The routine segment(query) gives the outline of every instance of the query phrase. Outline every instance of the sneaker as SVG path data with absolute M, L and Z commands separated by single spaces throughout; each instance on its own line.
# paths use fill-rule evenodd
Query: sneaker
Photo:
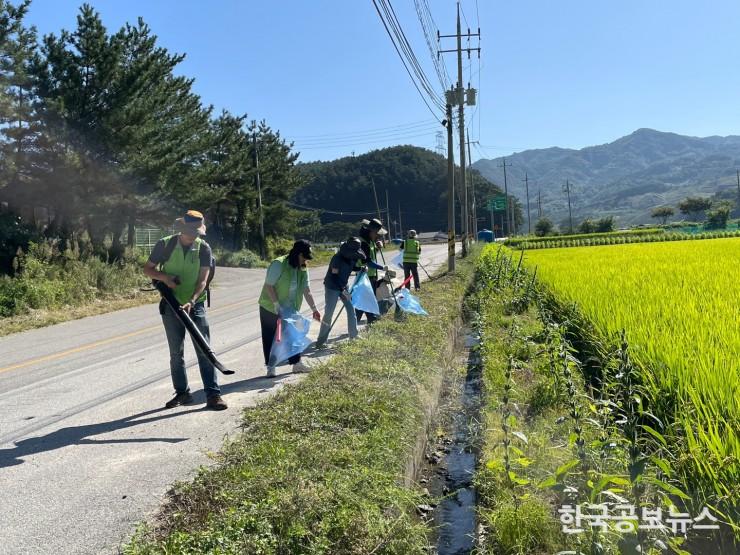
M 327 348 L 327 344 L 325 343 L 315 343 L 314 347 L 316 351 L 317 350 L 324 350 Z
M 171 409 L 181 405 L 190 404 L 193 400 L 193 398 L 189 391 L 182 393 L 178 393 L 169 401 L 165 404 L 165 408 Z
M 297 362 L 299 363 L 294 364 L 292 370 L 293 373 L 296 374 L 302 373 L 306 373 L 310 372 L 310 368 L 302 362 Z
M 226 403 L 223 400 L 220 395 L 214 395 L 207 398 L 206 408 L 213 410 L 224 410 L 228 408 Z
M 267 376 L 268 378 L 272 378 L 276 377 L 276 370 L 274 366 L 268 366 L 267 369 Z

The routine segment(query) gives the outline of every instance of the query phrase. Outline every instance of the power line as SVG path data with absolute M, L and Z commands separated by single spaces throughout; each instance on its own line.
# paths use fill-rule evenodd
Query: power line
M 294 136 L 295 139 L 307 139 L 325 137 L 337 137 L 345 135 L 361 135 L 392 130 L 400 128 L 408 128 L 432 124 L 436 125 L 438 124 L 429 119 L 386 127 L 363 130 L 333 133 L 329 133 L 314 135 L 304 135 Z
M 392 43 L 408 74 L 411 79 L 414 86 L 425 104 L 437 121 L 441 122 L 436 112 L 432 109 L 426 96 L 422 91 L 414 76 L 409 68 L 405 56 L 401 53 L 401 49 L 394 38 L 395 31 L 391 31 L 389 24 L 384 17 L 378 4 L 379 1 L 384 8 L 383 10 L 388 16 L 388 11 L 385 2 L 386 0 L 372 0 L 374 6 Z M 431 94 L 432 103 L 441 108 L 441 103 L 435 94 Z
M 308 146 L 319 146 L 323 144 L 338 143 L 350 143 L 368 140 L 380 140 L 391 139 L 396 137 L 400 137 L 411 134 L 417 134 L 425 132 L 432 133 L 439 128 L 439 124 L 433 124 L 422 127 L 418 127 L 380 133 L 363 135 L 327 137 L 322 139 L 307 139 L 305 140 L 293 139 L 296 143 Z
M 369 140 L 360 140 L 343 142 L 329 143 L 307 143 L 306 146 L 300 146 L 304 143 L 297 142 L 296 146 L 299 150 L 303 150 L 325 148 L 345 147 L 350 146 L 372 144 L 386 142 L 395 142 L 399 140 L 409 139 L 429 136 L 433 130 L 429 130 L 422 133 L 405 134 L 394 136 L 369 138 Z
M 436 28 L 427 0 L 414 0 L 415 7 L 430 54 L 434 67 L 443 90 L 448 88 L 449 79 L 446 67 L 444 64 L 444 58 L 440 58 L 436 53 L 434 45 L 433 32 Z
M 362 216 L 375 215 L 376 211 L 366 212 L 340 211 L 328 210 L 330 209 L 312 207 L 293 202 L 287 201 L 286 200 L 286 204 L 295 208 L 320 212 L 327 214 L 339 215 L 348 216 Z M 385 209 L 378 210 L 382 213 L 386 213 Z
M 407 55 L 407 59 L 411 62 L 412 66 L 420 81 L 432 100 L 441 108 L 444 108 L 436 92 L 431 84 L 419 62 L 413 49 L 408 40 L 392 5 L 390 0 L 381 0 L 381 3 L 387 15 L 398 40 Z

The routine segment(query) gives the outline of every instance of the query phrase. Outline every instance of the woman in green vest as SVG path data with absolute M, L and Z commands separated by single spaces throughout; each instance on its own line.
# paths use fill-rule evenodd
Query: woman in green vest
M 297 240 L 288 255 L 274 259 L 268 268 L 262 292 L 259 300 L 263 350 L 268 377 L 274 377 L 276 373 L 275 367 L 269 364 L 270 353 L 277 329 L 281 307 L 300 311 L 303 299 L 307 301 L 313 313 L 314 320 L 321 321 L 321 315 L 317 309 L 311 292 L 307 261 L 312 259 L 311 244 L 306 240 Z M 301 361 L 301 354 L 289 358 L 288 362 L 293 365 L 292 372 L 297 373 L 304 373 L 310 370 Z
M 421 251 L 421 245 L 417 238 L 417 234 L 415 230 L 409 230 L 407 239 L 402 243 L 400 247 L 403 251 L 403 258 L 404 280 L 408 279 L 410 275 L 413 275 L 415 289 L 417 292 L 420 288 L 420 283 L 418 271 L 418 267 Z

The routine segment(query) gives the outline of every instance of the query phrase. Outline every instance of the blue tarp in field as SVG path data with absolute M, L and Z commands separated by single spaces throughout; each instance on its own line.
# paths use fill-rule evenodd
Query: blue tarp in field
M 351 303 L 355 309 L 371 314 L 380 315 L 380 309 L 374 291 L 366 273 L 362 271 L 357 277 L 352 288 Z
M 397 304 L 404 312 L 420 315 L 427 316 L 428 314 L 421 306 L 417 298 L 410 293 L 407 289 L 402 289 L 396 294 Z
M 294 356 L 303 352 L 312 342 L 307 336 L 311 324 L 311 320 L 303 316 L 294 310 L 282 308 L 281 313 L 282 328 L 281 341 L 277 342 L 277 333 L 272 345 L 269 360 L 269 366 L 276 366 Z

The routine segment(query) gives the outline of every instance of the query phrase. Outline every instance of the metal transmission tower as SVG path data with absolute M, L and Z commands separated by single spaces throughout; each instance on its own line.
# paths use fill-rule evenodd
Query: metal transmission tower
M 445 156 L 446 148 L 445 144 L 444 135 L 441 131 L 437 131 L 435 136 L 436 140 L 435 151 L 442 156 Z
M 466 156 L 465 149 L 466 145 L 464 111 L 465 102 L 470 106 L 475 105 L 476 97 L 476 90 L 469 87 L 466 91 L 463 86 L 463 75 L 462 52 L 466 50 L 469 58 L 471 51 L 477 51 L 480 58 L 480 46 L 462 48 L 462 37 L 465 36 L 469 42 L 472 37 L 480 37 L 480 28 L 477 33 L 471 33 L 469 27 L 466 35 L 462 34 L 460 18 L 460 5 L 458 0 L 457 9 L 457 32 L 453 35 L 440 35 L 438 30 L 438 42 L 443 38 L 455 38 L 457 42 L 457 48 L 448 50 L 438 50 L 438 56 L 443 53 L 457 53 L 458 76 L 457 87 L 451 91 L 447 91 L 447 104 L 458 106 L 459 143 L 460 151 L 460 183 L 463 189 L 462 199 L 463 207 L 462 212 L 465 216 L 461 224 L 463 239 L 462 244 L 463 256 L 467 255 L 469 235 L 469 212 L 468 193 L 466 183 Z
M 528 175 L 525 171 L 525 179 L 523 180 L 525 183 L 526 194 L 527 212 L 528 235 L 531 235 L 531 224 L 530 203 L 529 196 Z
M 568 202 L 569 218 L 569 224 L 570 234 L 574 233 L 573 232 L 573 224 L 571 204 L 571 193 L 572 187 L 568 180 L 566 180 L 566 184 L 562 190 L 567 193 Z
M 541 189 L 538 183 L 538 220 L 543 218 L 543 216 L 541 198 Z
M 508 189 L 506 168 L 512 166 L 512 164 L 506 162 L 505 156 L 502 163 L 497 166 L 498 167 L 503 168 L 504 181 L 506 202 L 506 221 L 507 235 L 512 233 L 512 222 Z

